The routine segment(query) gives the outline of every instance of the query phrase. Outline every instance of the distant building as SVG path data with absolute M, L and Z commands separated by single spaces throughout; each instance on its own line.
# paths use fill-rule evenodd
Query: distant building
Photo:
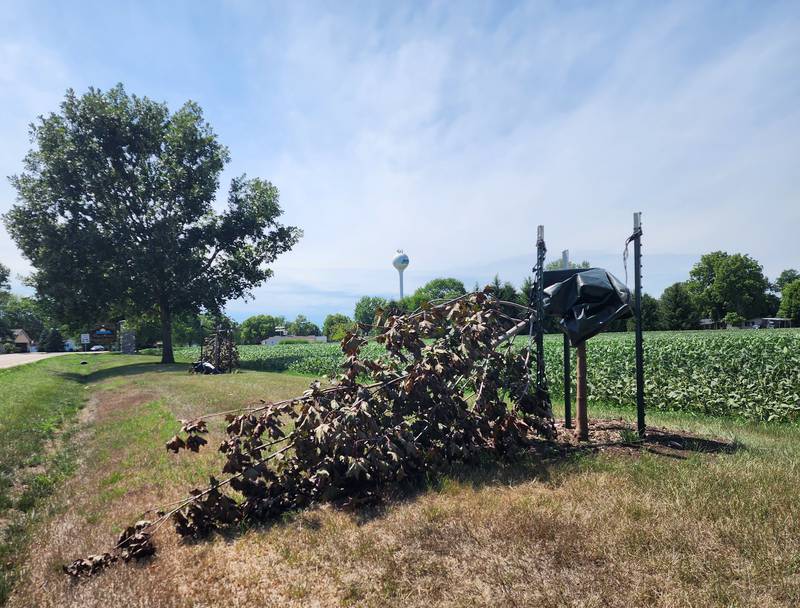
M 762 329 L 785 328 L 792 328 L 792 321 L 790 318 L 770 317 L 764 317 L 762 318 L 756 318 L 750 319 L 744 322 L 740 327 L 747 329 Z
M 302 341 L 312 343 L 323 343 L 327 342 L 327 336 L 304 336 L 282 335 L 276 335 L 261 341 L 261 345 L 274 345 L 287 340 L 298 341 Z
M 710 318 L 704 318 L 699 320 L 699 329 L 724 329 L 727 325 L 722 321 L 716 321 Z
M 13 340 L 15 347 L 18 352 L 36 352 L 36 344 L 25 331 L 24 329 L 13 329 L 12 332 L 13 336 Z

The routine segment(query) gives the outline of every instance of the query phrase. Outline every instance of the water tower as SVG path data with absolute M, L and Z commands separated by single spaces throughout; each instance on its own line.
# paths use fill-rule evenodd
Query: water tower
M 398 249 L 397 254 L 394 258 L 392 263 L 397 270 L 399 274 L 400 298 L 402 301 L 403 295 L 403 273 L 409 264 L 409 258 L 403 251 Z

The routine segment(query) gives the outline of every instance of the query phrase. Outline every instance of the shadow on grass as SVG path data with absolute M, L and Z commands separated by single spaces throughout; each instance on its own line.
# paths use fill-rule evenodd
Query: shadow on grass
M 94 371 L 88 374 L 82 374 L 74 372 L 56 372 L 60 377 L 80 383 L 98 382 L 113 378 L 133 376 L 148 373 L 161 373 L 188 372 L 190 367 L 186 364 L 162 364 L 155 362 L 146 362 L 142 363 L 135 363 L 106 368 Z
M 449 484 L 453 482 L 476 489 L 515 486 L 536 480 L 544 483 L 557 481 L 580 469 L 568 467 L 584 457 L 592 458 L 605 454 L 623 458 L 636 458 L 646 453 L 682 461 L 698 454 L 730 454 L 741 448 L 738 443 L 662 428 L 649 428 L 644 439 L 630 440 L 635 427 L 622 420 L 592 420 L 590 435 L 594 440 L 586 442 L 575 441 L 570 430 L 560 429 L 559 438 L 553 441 L 538 440 L 527 450 L 513 458 L 482 457 L 478 462 L 451 464 L 437 474 L 396 486 L 376 490 L 365 497 L 347 497 L 330 502 L 334 508 L 350 513 L 356 525 L 363 525 L 386 516 L 389 510 L 400 505 L 412 502 L 428 492 L 447 492 Z M 233 542 L 244 533 L 253 530 L 267 530 L 275 526 L 296 525 L 312 528 L 321 525 L 311 509 L 299 509 L 286 512 L 274 519 L 261 522 L 251 521 L 216 531 L 207 538 L 187 538 L 182 541 L 192 545 L 216 541 Z

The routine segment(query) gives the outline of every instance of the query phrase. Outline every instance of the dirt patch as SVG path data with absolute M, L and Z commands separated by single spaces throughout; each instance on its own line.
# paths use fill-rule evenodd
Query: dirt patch
M 574 428 L 566 429 L 563 420 L 557 421 L 558 437 L 552 445 L 541 447 L 545 452 L 555 450 L 557 455 L 564 456 L 574 453 L 589 452 L 609 452 L 634 455 L 645 452 L 673 458 L 684 459 L 696 453 L 730 453 L 736 450 L 736 443 L 724 439 L 698 435 L 689 432 L 661 427 L 647 427 L 644 438 L 639 438 L 635 426 L 621 419 L 596 419 L 589 422 L 589 442 L 579 442 Z

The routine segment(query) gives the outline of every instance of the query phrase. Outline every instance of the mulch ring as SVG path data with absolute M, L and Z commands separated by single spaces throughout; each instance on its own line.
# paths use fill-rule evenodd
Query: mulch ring
M 721 438 L 704 436 L 669 428 L 648 426 L 644 438 L 640 439 L 636 432 L 636 426 L 621 419 L 598 419 L 589 421 L 589 441 L 578 441 L 574 421 L 571 429 L 564 428 L 563 419 L 556 422 L 558 433 L 556 440 L 549 444 L 548 456 L 558 455 L 565 456 L 575 453 L 588 452 L 602 452 L 635 455 L 647 452 L 674 458 L 684 459 L 695 453 L 732 453 L 736 448 L 735 443 Z

